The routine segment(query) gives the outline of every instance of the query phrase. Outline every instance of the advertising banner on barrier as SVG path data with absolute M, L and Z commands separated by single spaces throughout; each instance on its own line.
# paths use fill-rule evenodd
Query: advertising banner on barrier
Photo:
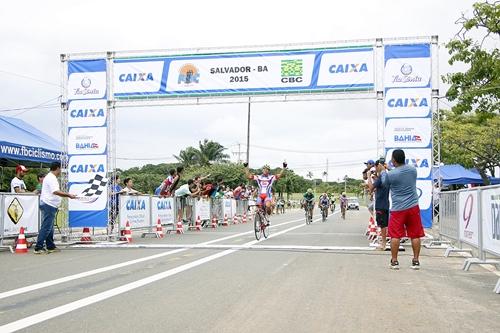
M 0 197 L 3 199 L 4 207 L 2 214 L 3 218 L 3 234 L 6 236 L 18 235 L 21 227 L 24 227 L 25 233 L 38 233 L 39 229 L 39 197 L 36 195 L 4 195 Z
M 478 205 L 478 195 L 477 191 L 466 191 L 462 192 L 459 192 L 459 209 L 458 213 L 459 223 L 459 236 L 460 240 L 476 247 L 478 247 L 479 242 L 478 235 L 478 218 L 479 214 Z
M 232 218 L 233 214 L 232 207 L 232 200 L 230 199 L 223 199 L 223 213 L 225 217 L 227 215 L 228 218 Z
M 404 149 L 405 153 L 406 160 L 406 164 L 414 166 L 417 170 L 417 178 L 421 179 L 425 179 L 429 178 L 431 174 L 432 158 L 432 149 Z M 393 168 L 394 166 L 391 161 L 392 153 L 395 149 L 388 149 L 386 153 L 386 160 L 390 168 Z
M 174 224 L 174 218 L 175 214 L 174 209 L 174 198 L 170 198 L 156 197 L 156 196 L 151 198 L 152 219 L 153 225 L 156 225 L 157 221 L 160 220 L 161 224 L 165 225 L 166 224 Z
M 481 206 L 483 223 L 483 243 L 484 249 L 495 254 L 500 256 L 500 187 L 495 187 L 497 188 L 487 189 L 482 191 L 482 208 Z
M 120 228 L 125 228 L 127 221 L 129 222 L 131 228 L 145 228 L 151 226 L 150 215 L 150 196 L 120 195 Z
M 254 52 L 175 56 L 137 59 L 114 59 L 113 82 L 116 98 L 129 98 L 151 95 L 162 97 L 187 96 L 197 96 L 211 94 L 225 95 L 240 94 L 254 94 L 275 92 L 298 93 L 331 90 L 335 91 L 358 90 L 374 90 L 374 55 L 373 48 L 364 46 L 313 50 Z
M 210 220 L 210 202 L 208 199 L 202 198 L 200 199 L 195 201 L 195 208 L 196 218 L 200 217 L 201 220 Z
M 68 84 L 67 88 L 68 102 L 67 118 L 68 130 L 67 150 L 69 159 L 68 168 L 68 185 L 70 193 L 77 194 L 77 200 L 69 200 L 69 227 L 106 227 L 108 222 L 107 195 L 108 181 L 106 177 L 108 172 L 107 153 L 107 121 L 106 62 L 103 58 L 96 60 L 68 61 Z

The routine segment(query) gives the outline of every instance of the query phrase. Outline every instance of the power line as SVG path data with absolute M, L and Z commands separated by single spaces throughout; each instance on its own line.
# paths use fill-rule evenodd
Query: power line
M 60 98 L 62 96 L 58 96 L 54 98 L 53 98 L 41 103 L 34 106 L 25 107 L 15 108 L 5 109 L 1 109 L 0 112 L 7 112 L 18 111 L 35 109 L 40 108 L 48 108 L 60 105 L 58 104 L 52 103 L 49 105 L 45 105 L 50 102 L 51 102 Z
M 51 82 L 42 80 L 32 77 L 21 74 L 11 72 L 3 70 L 0 70 L 0 73 L 2 73 L 30 80 L 46 84 L 54 86 L 61 87 L 61 86 L 62 85 Z
M 376 148 L 362 149 L 357 150 L 331 151 L 311 151 L 295 150 L 283 148 L 276 148 L 263 146 L 255 145 L 249 145 L 252 147 L 260 149 L 273 151 L 288 152 L 292 153 L 311 154 L 340 154 L 344 153 L 363 152 L 374 151 L 378 150 Z

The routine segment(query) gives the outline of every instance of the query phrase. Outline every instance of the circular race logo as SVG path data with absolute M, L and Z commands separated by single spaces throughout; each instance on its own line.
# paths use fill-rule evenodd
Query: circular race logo
M 406 64 L 403 64 L 400 70 L 403 75 L 410 75 L 412 72 L 412 66 L 410 64 L 404 63 Z
M 88 77 L 84 77 L 81 82 L 82 87 L 87 89 L 88 88 L 91 86 L 91 81 Z
M 417 192 L 419 200 L 420 199 L 423 193 L 422 189 L 417 187 Z

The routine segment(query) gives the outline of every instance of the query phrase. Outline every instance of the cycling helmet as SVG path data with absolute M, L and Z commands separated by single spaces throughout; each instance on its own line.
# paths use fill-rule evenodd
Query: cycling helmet
M 308 188 L 307 191 L 307 193 L 313 193 L 313 190 L 310 188 Z

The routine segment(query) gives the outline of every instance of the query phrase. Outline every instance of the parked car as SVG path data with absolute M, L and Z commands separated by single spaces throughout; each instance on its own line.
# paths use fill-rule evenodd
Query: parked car
M 348 197 L 348 201 L 347 208 L 349 210 L 359 210 L 359 201 L 357 197 L 350 197 L 349 199 Z

